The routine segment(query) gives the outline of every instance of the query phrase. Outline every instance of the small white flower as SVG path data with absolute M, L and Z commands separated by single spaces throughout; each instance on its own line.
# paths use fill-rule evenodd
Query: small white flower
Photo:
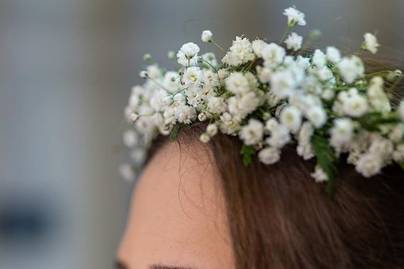
M 319 183 L 328 181 L 329 180 L 328 176 L 320 166 L 316 166 L 315 171 L 315 172 L 310 175 L 315 179 L 315 182 Z
M 282 124 L 278 123 L 275 119 L 271 119 L 266 122 L 266 129 L 270 131 L 270 135 L 271 136 L 266 139 L 266 143 L 272 147 L 280 149 L 281 148 L 285 145 L 290 142 L 291 138 L 290 133 L 287 127 Z
M 403 99 L 400 103 L 399 110 L 399 114 L 401 118 L 402 121 L 404 121 L 404 101 Z
M 198 114 L 198 120 L 202 122 L 206 120 L 207 120 L 207 116 L 206 113 L 202 112 Z
M 389 134 L 389 138 L 392 142 L 397 143 L 398 143 L 402 141 L 404 137 L 404 124 L 401 123 L 394 127 L 393 128 Z
M 149 53 L 145 54 L 144 53 L 143 60 L 145 61 L 149 61 L 153 58 L 152 57 Z
M 352 120 L 348 118 L 339 118 L 334 121 L 334 125 L 330 131 L 331 138 L 330 140 L 330 144 L 339 152 L 343 149 L 341 148 L 348 146 L 349 144 L 352 140 L 353 136 L 354 126 Z
M 367 98 L 359 94 L 355 88 L 352 88 L 348 93 L 345 92 L 341 92 L 338 97 L 341 102 L 342 100 L 342 112 L 346 115 L 353 117 L 360 117 L 367 113 L 369 108 Z
M 201 38 L 202 42 L 209 43 L 207 42 L 212 42 L 213 34 L 211 31 L 207 30 L 206 30 L 202 32 Z
M 339 50 L 337 48 L 333 47 L 327 47 L 326 53 L 327 57 L 327 60 L 334 64 L 338 63 L 341 59 L 341 54 Z
M 163 82 L 164 87 L 169 91 L 167 92 L 173 93 L 177 92 L 180 88 L 181 85 L 180 81 L 181 79 L 178 73 L 170 71 L 165 74 Z
M 324 82 L 330 81 L 335 78 L 334 77 L 332 72 L 328 67 L 324 66 L 322 68 L 318 68 L 316 71 L 316 73 L 319 79 Z
M 320 106 L 316 106 L 309 108 L 306 114 L 307 117 L 310 121 L 316 128 L 320 128 L 326 123 L 327 119 L 327 115 L 324 109 Z
M 167 53 L 167 57 L 170 59 L 174 59 L 176 56 L 175 52 L 174 51 L 170 51 Z
M 120 166 L 119 169 L 120 174 L 123 179 L 128 182 L 132 182 L 135 178 L 136 175 L 135 174 L 132 168 L 129 164 L 124 164 Z
M 325 89 L 322 94 L 321 97 L 325 100 L 329 101 L 332 100 L 335 96 L 335 91 L 332 89 Z
M 284 41 L 287 47 L 287 48 L 292 50 L 297 51 L 300 49 L 301 49 L 303 41 L 303 37 L 299 35 L 294 32 L 290 34 L 285 41 Z
M 255 57 L 255 55 L 253 51 L 251 42 L 246 38 L 236 37 L 236 40 L 235 40 L 230 48 L 229 52 L 223 57 L 222 62 L 231 66 L 237 66 L 248 62 L 253 60 Z
M 134 163 L 138 164 L 142 164 L 146 158 L 146 153 L 144 149 L 142 148 L 137 148 L 133 150 L 132 151 L 130 155 L 130 156 Z
M 264 41 L 259 39 L 258 40 L 254 40 L 252 43 L 252 48 L 254 52 L 258 57 L 262 57 L 262 51 L 265 47 L 265 46 L 269 45 Z
M 271 43 L 263 48 L 262 51 L 262 57 L 264 60 L 264 65 L 273 67 L 282 63 L 286 54 L 285 49 L 278 45 L 274 43 Z
M 270 83 L 271 87 L 270 89 L 273 93 L 276 96 L 280 98 L 285 98 L 291 95 L 292 94 L 294 89 L 295 89 L 295 81 L 293 76 L 291 72 L 287 70 L 283 71 L 280 71 L 272 74 L 270 78 Z
M 208 105 L 208 110 L 210 113 L 217 114 L 223 113 L 226 109 L 226 105 L 225 100 L 221 97 L 209 97 L 207 107 Z
M 241 95 L 250 91 L 249 82 L 245 76 L 242 73 L 238 72 L 234 72 L 236 73 L 231 73 L 229 77 L 225 79 L 226 88 L 231 92 L 237 95 Z
M 184 44 L 178 52 L 177 55 L 178 63 L 184 66 L 189 66 L 197 64 L 198 58 L 197 56 L 200 50 L 199 46 L 194 43 L 190 42 L 185 44 Z
M 258 106 L 260 101 L 254 92 L 250 92 L 240 96 L 233 96 L 228 99 L 228 109 L 231 114 L 236 118 L 241 120 L 242 119 L 250 113 L 254 111 L 257 107 Z
M 177 113 L 177 118 L 178 122 L 188 124 L 192 123 L 192 122 L 196 117 L 196 112 L 194 108 L 189 106 L 185 106 L 185 105 L 179 107 Z
M 139 75 L 141 78 L 145 79 L 149 76 L 148 75 L 147 71 L 144 71 L 144 70 L 140 72 Z
M 124 145 L 128 147 L 132 147 L 136 145 L 138 143 L 139 139 L 137 133 L 136 133 L 132 130 L 128 130 L 124 133 L 123 137 Z
M 290 7 L 286 9 L 285 10 L 283 14 L 288 17 L 288 25 L 291 27 L 295 26 L 297 24 L 301 26 L 305 26 L 306 24 L 305 18 L 305 14 L 298 10 L 294 7 Z
M 273 164 L 279 161 L 280 159 L 280 150 L 276 148 L 271 147 L 267 147 L 258 152 L 258 156 L 259 160 L 263 163 L 269 165 Z
M 369 102 L 373 109 L 380 112 L 390 112 L 391 108 L 390 101 L 385 92 L 383 87 L 384 83 L 383 79 L 380 77 L 375 77 L 371 79 L 369 87 L 367 91 Z
M 201 84 L 203 78 L 202 75 L 202 70 L 198 67 L 190 67 L 186 69 L 182 78 L 182 81 L 186 87 L 187 86 L 200 85 L 200 82 Z
M 377 40 L 376 36 L 370 33 L 366 33 L 364 36 L 364 41 L 362 45 L 362 48 L 366 50 L 367 50 L 373 54 L 376 54 L 380 45 L 379 44 Z
M 302 115 L 301 111 L 297 108 L 293 106 L 288 106 L 282 110 L 280 115 L 280 119 L 281 123 L 287 127 L 292 133 L 296 133 L 300 128 L 302 123 Z
M 367 153 L 367 154 L 362 155 L 357 162 L 356 166 L 356 170 L 365 177 L 369 178 L 376 175 L 381 171 L 383 164 L 382 160 L 377 156 L 372 154 Z
M 200 135 L 200 138 L 199 138 L 202 143 L 208 143 L 210 140 L 210 136 L 208 134 L 204 133 Z
M 349 58 L 344 58 L 339 62 L 337 66 L 340 72 L 342 77 L 346 83 L 350 84 L 354 82 L 357 79 L 363 76 L 364 74 L 364 66 L 362 60 L 356 56 L 353 56 Z
M 404 162 L 404 144 L 399 144 L 396 148 L 393 154 L 393 158 L 395 162 L 400 163 Z
M 316 49 L 313 56 L 312 60 L 313 64 L 320 68 L 325 66 L 326 62 L 326 56 L 321 50 L 317 49 Z
M 247 125 L 242 127 L 242 128 L 239 135 L 246 145 L 254 145 L 262 141 L 264 132 L 264 128 L 263 124 L 259 121 L 254 119 L 250 119 Z
M 215 136 L 218 132 L 218 128 L 216 124 L 210 124 L 207 126 L 206 133 L 211 137 Z
M 314 129 L 312 124 L 309 122 L 304 122 L 302 126 L 298 135 L 298 144 L 297 151 L 298 155 L 303 157 L 304 160 L 308 160 L 314 157 L 314 154 L 313 149 L 311 143 L 311 139 L 314 133 Z

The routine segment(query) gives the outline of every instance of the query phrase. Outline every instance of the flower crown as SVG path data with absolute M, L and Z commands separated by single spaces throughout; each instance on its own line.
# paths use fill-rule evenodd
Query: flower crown
M 165 71 L 155 64 L 149 66 L 139 74 L 145 81 L 144 85 L 134 87 L 125 111 L 126 118 L 135 127 L 124 135 L 125 144 L 132 149 L 133 166 L 122 166 L 121 172 L 127 177 L 133 177 L 133 169 L 140 169 L 148 148 L 157 135 L 169 135 L 174 139 L 182 127 L 199 122 L 207 122 L 206 131 L 199 137 L 202 142 L 207 143 L 218 133 L 239 137 L 243 143 L 241 154 L 245 165 L 249 165 L 256 153 L 261 162 L 268 165 L 276 163 L 280 160 L 282 148 L 289 144 L 295 144 L 299 155 L 306 160 L 316 157 L 317 165 L 312 175 L 317 182 L 329 182 L 327 190 L 331 191 L 337 174 L 337 163 L 341 154 L 347 154 L 347 162 L 355 165 L 357 172 L 366 177 L 371 177 L 381 172 L 382 168 L 394 162 L 404 167 L 404 102 L 394 105 L 390 98 L 403 76 L 400 70 L 386 70 L 366 74 L 363 61 L 357 55 L 343 56 L 336 47 L 327 47 L 324 52 L 318 49 L 312 51 L 307 48 L 318 33 L 313 31 L 304 43 L 303 37 L 292 31 L 296 26 L 306 26 L 305 15 L 293 6 L 283 12 L 288 20 L 288 27 L 280 43 L 268 43 L 260 39 L 250 42 L 246 37 L 236 37 L 227 53 L 214 41 L 212 32 L 204 31 L 201 37 L 202 41 L 216 46 L 225 53 L 220 64 L 212 52 L 199 55 L 200 49 L 195 43 L 185 43 L 176 55 L 180 68 L 176 71 Z M 366 33 L 361 48 L 375 54 L 380 46 L 374 34 Z M 169 58 L 175 58 L 175 52 L 169 52 Z M 144 60 L 150 60 L 151 56 L 147 54 Z

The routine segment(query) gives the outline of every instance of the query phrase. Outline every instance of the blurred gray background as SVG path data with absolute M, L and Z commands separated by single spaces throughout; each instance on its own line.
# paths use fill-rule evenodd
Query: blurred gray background
M 114 257 L 124 226 L 132 186 L 119 179 L 118 168 L 125 155 L 121 142 L 121 134 L 125 126 L 122 113 L 132 86 L 141 82 L 137 75 L 143 66 L 142 55 L 150 52 L 159 63 L 170 66 L 166 55 L 168 50 L 177 50 L 182 43 L 189 41 L 199 41 L 201 30 L 211 29 L 219 43 L 228 46 L 235 34 L 244 34 L 250 38 L 261 37 L 278 40 L 283 32 L 285 19 L 282 15 L 283 9 L 294 4 L 307 15 L 308 27 L 298 29 L 302 34 L 313 28 L 320 29 L 323 35 L 320 45 L 335 44 L 349 51 L 355 51 L 360 45 L 364 31 L 376 32 L 383 46 L 379 57 L 393 59 L 402 64 L 404 58 L 402 26 L 404 22 L 404 0 L 297 0 L 293 1 L 277 0 L 143 0 L 0 0 L 0 269 L 72 269 L 107 269 L 112 267 Z

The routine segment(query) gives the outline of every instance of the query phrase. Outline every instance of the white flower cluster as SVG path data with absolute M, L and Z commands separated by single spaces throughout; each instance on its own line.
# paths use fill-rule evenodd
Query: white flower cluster
M 177 60 L 180 67 L 178 71 L 165 71 L 157 65 L 150 65 L 140 74 L 146 80 L 144 85 L 134 87 L 126 111 L 126 117 L 134 126 L 134 130 L 124 134 L 125 145 L 132 148 L 132 159 L 138 163 L 143 162 L 146 149 L 157 135 L 175 135 L 180 127 L 198 122 L 206 122 L 207 128 L 199 139 L 207 144 L 218 132 L 239 137 L 249 152 L 256 153 L 259 160 L 266 165 L 280 161 L 282 148 L 289 144 L 295 144 L 299 155 L 306 160 L 313 158 L 322 158 L 322 154 L 333 154 L 336 160 L 343 152 L 349 155 L 348 161 L 356 166 L 356 170 L 366 177 L 373 177 L 385 166 L 394 162 L 404 164 L 404 101 L 396 110 L 392 106 L 385 89 L 391 82 L 391 72 L 366 74 L 364 64 L 358 56 L 342 56 L 338 49 L 330 46 L 323 51 L 318 49 L 311 53 L 299 53 L 303 45 L 303 37 L 290 30 L 299 25 L 306 25 L 305 15 L 292 6 L 283 12 L 288 19 L 288 31 L 282 44 L 268 43 L 259 39 L 252 42 L 244 37 L 237 37 L 219 64 L 212 52 L 200 55 L 200 47 L 194 43 L 185 43 L 177 53 Z M 331 180 L 333 176 L 329 171 L 335 163 L 318 162 L 313 177 L 319 182 Z M 367 33 L 362 48 L 376 54 L 379 45 L 375 36 Z M 211 31 L 205 30 L 201 36 L 203 42 L 216 44 Z M 131 176 L 126 166 L 121 169 L 126 176 Z M 394 80 L 401 79 L 401 73 L 395 72 Z

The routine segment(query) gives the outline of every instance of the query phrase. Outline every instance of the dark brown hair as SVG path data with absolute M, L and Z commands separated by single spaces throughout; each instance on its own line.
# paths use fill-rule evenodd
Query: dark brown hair
M 207 144 L 221 180 L 222 191 L 226 201 L 228 221 L 230 228 L 236 265 L 237 269 L 259 269 L 263 268 L 286 269 L 310 269 L 314 268 L 335 269 L 365 268 L 370 269 L 395 269 L 404 268 L 404 171 L 397 165 L 385 168 L 381 174 L 372 178 L 365 178 L 356 172 L 353 166 L 340 162 L 335 195 L 331 197 L 326 193 L 324 184 L 315 183 L 311 175 L 315 165 L 315 161 L 304 161 L 291 146 L 283 150 L 281 162 L 268 166 L 261 163 L 256 159 L 250 166 L 244 166 L 240 153 L 242 144 L 238 138 L 219 134 Z M 184 144 L 197 143 L 200 134 L 206 126 L 201 124 L 182 130 L 177 143 Z M 153 152 L 168 139 L 164 137 L 154 144 Z

